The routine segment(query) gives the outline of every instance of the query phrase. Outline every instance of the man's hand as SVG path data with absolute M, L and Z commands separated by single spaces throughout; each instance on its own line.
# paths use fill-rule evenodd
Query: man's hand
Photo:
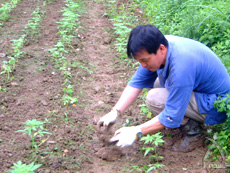
M 116 142 L 117 140 L 117 144 L 116 145 L 120 147 L 124 147 L 127 146 L 132 145 L 137 138 L 137 133 L 142 131 L 141 130 L 140 127 L 136 126 L 131 126 L 133 127 L 123 127 L 116 131 L 114 137 L 113 136 L 110 140 L 110 142 Z
M 99 127 L 103 126 L 108 127 L 110 125 L 114 124 L 117 120 L 119 116 L 119 111 L 115 109 L 112 109 L 109 113 L 100 118 L 100 119 L 97 124 L 99 125 Z

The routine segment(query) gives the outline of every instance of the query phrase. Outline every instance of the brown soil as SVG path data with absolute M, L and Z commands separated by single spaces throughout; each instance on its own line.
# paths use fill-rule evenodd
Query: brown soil
M 26 55 L 20 59 L 13 74 L 13 81 L 6 81 L 6 75 L 0 75 L 0 86 L 7 89 L 7 92 L 0 91 L 0 172 L 8 171 L 13 164 L 20 160 L 28 164 L 35 160 L 32 155 L 31 142 L 29 137 L 16 131 L 24 128 L 24 121 L 35 119 L 44 121 L 49 118 L 49 122 L 45 126 L 48 131 L 52 133 L 47 140 L 43 144 L 39 146 L 37 162 L 43 165 L 35 172 L 48 173 L 54 172 L 56 173 L 63 172 L 67 173 L 74 172 L 93 172 L 97 173 L 106 172 L 144 172 L 143 165 L 148 165 L 155 162 L 149 161 L 140 150 L 143 145 L 143 141 L 137 141 L 133 146 L 121 149 L 111 145 L 105 145 L 105 140 L 98 131 L 96 123 L 100 117 L 109 112 L 116 102 L 127 83 L 127 79 L 132 76 L 134 70 L 128 67 L 123 60 L 118 59 L 113 43 L 114 37 L 111 24 L 107 17 L 103 15 L 105 8 L 102 3 L 98 3 L 88 0 L 86 3 L 87 10 L 81 15 L 80 22 L 80 26 L 77 31 L 76 37 L 73 41 L 68 56 L 68 62 L 77 63 L 77 66 L 70 67 L 72 75 L 71 84 L 74 88 L 74 97 L 78 98 L 78 103 L 75 105 L 64 106 L 61 100 L 63 93 L 64 79 L 60 72 L 55 66 L 55 61 L 51 59 L 49 51 L 58 41 L 58 30 L 56 22 L 60 20 L 62 16 L 60 10 L 64 7 L 65 1 L 59 0 L 47 5 L 44 9 L 46 15 L 41 25 L 41 38 L 34 40 L 28 39 L 24 49 Z M 180 153 L 171 151 L 171 147 L 175 142 L 183 137 L 178 129 L 166 129 L 163 131 L 165 142 L 164 146 L 158 148 L 158 154 L 165 158 L 160 162 L 166 166 L 158 172 L 227 172 L 227 169 L 211 169 L 204 161 L 204 157 L 207 151 L 204 145 L 199 145 L 199 147 L 188 153 Z M 9 22 L 5 22 L 1 28 L 0 41 L 0 63 L 6 59 L 11 53 L 11 40 L 18 38 L 22 34 L 22 30 L 30 18 L 33 11 L 36 7 L 42 5 L 41 1 L 24 0 L 11 12 L 13 17 Z M 144 122 L 148 119 L 140 115 L 140 111 L 138 106 L 143 102 L 140 97 L 136 103 L 132 106 L 112 128 L 108 135 L 111 136 L 115 130 L 122 126 L 127 118 L 133 125 Z M 82 65 L 93 71 L 91 75 Z M 46 137 L 36 139 L 40 141 Z

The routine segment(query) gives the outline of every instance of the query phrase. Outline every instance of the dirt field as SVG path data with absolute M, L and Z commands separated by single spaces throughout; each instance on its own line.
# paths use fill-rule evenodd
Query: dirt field
M 56 22 L 60 21 L 62 15 L 61 11 L 66 1 L 62 0 L 57 1 L 42 7 L 45 15 L 40 26 L 41 30 L 41 36 L 37 39 L 32 40 L 28 39 L 23 50 L 27 53 L 18 62 L 12 75 L 14 80 L 10 81 L 6 81 L 6 75 L 0 75 L 0 86 L 7 89 L 7 92 L 0 91 L 0 168 L 1 172 L 7 172 L 13 164 L 20 160 L 24 163 L 28 164 L 34 161 L 32 154 L 31 141 L 28 135 L 24 135 L 16 131 L 24 128 L 24 121 L 35 119 L 43 121 L 48 118 L 49 122 L 45 124 L 45 128 L 53 135 L 45 135 L 50 137 L 39 146 L 37 162 L 43 165 L 35 172 L 48 173 L 90 172 L 94 173 L 111 172 L 144 172 L 143 165 L 148 165 L 152 162 L 139 150 L 143 145 L 143 141 L 138 141 L 131 147 L 120 149 L 113 146 L 106 146 L 99 140 L 96 125 L 97 119 L 110 111 L 118 99 L 127 83 L 127 79 L 131 77 L 135 70 L 127 67 L 126 63 L 118 58 L 113 44 L 114 36 L 111 22 L 107 16 L 103 15 L 106 7 L 101 3 L 97 3 L 89 0 L 85 1 L 86 8 L 85 12 L 81 14 L 80 21 L 80 25 L 68 51 L 67 61 L 75 65 L 68 67 L 72 74 L 71 83 L 74 89 L 74 97 L 78 98 L 78 103 L 73 105 L 64 106 L 62 100 L 64 79 L 60 71 L 55 67 L 55 62 L 51 57 L 49 50 L 56 44 L 59 38 L 57 24 Z M 171 130 L 167 129 L 163 131 L 166 141 L 164 146 L 158 148 L 158 154 L 164 157 L 161 163 L 166 166 L 158 172 L 203 172 L 227 172 L 227 169 L 210 169 L 210 164 L 204 163 L 204 157 L 207 151 L 205 144 L 189 153 L 179 153 L 171 151 L 171 145 L 183 136 L 178 129 Z M 22 34 L 22 30 L 30 18 L 35 8 L 42 5 L 42 1 L 22 0 L 12 12 L 11 14 L 13 18 L 9 21 L 4 23 L 0 31 L 0 63 L 7 59 L 11 55 L 12 45 L 12 39 L 16 39 Z M 141 96 L 136 103 L 124 114 L 117 124 L 113 127 L 112 132 L 122 126 L 128 118 L 133 125 L 146 121 L 146 117 L 140 115 L 139 105 L 143 103 Z M 41 137 L 36 140 L 46 139 Z M 170 132 L 170 138 L 167 137 Z

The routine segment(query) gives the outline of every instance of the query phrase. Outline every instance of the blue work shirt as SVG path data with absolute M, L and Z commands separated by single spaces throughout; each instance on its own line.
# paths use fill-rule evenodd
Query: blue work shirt
M 127 85 L 137 88 L 152 88 L 157 77 L 159 77 L 159 79 L 161 86 L 166 88 L 169 92 L 164 109 L 159 115 L 160 122 L 166 127 L 173 128 L 179 127 L 184 117 L 192 92 L 194 92 L 200 114 L 206 114 L 206 119 L 204 123 L 210 125 L 222 123 L 226 120 L 227 116 L 226 113 L 220 113 L 215 109 L 213 105 L 218 96 L 224 97 L 228 94 L 230 94 L 230 77 L 224 65 L 218 57 L 210 48 L 199 42 L 191 39 L 175 36 L 169 35 L 165 36 L 169 43 L 165 66 L 154 72 L 148 70 L 140 65 L 138 69 Z

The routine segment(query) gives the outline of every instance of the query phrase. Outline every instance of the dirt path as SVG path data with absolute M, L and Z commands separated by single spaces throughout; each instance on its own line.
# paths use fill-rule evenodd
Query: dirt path
M 112 42 L 114 37 L 113 35 L 112 26 L 107 17 L 103 17 L 105 12 L 105 7 L 101 4 L 96 3 L 91 1 L 88 1 L 86 16 L 81 19 L 83 26 L 84 33 L 81 35 L 86 38 L 83 41 L 83 47 L 82 51 L 80 55 L 82 61 L 86 61 L 95 68 L 93 68 L 92 80 L 89 80 L 84 83 L 84 86 L 87 86 L 88 103 L 89 105 L 85 106 L 85 111 L 89 119 L 89 124 L 94 124 L 94 128 L 97 129 L 95 125 L 100 116 L 102 116 L 110 111 L 113 106 L 114 106 L 127 82 L 126 78 L 134 71 L 132 70 L 128 71 L 127 67 L 125 67 L 125 63 L 120 60 L 116 57 L 116 52 L 113 47 L 114 47 Z M 122 156 L 125 154 L 111 147 L 104 147 L 102 142 L 95 136 L 94 141 L 92 141 L 92 148 L 95 155 L 92 159 L 93 159 L 92 167 L 91 171 L 96 173 L 107 172 L 124 172 L 125 165 L 130 165 L 126 160 L 125 164 Z M 121 127 L 121 123 L 114 128 Z M 107 161 L 114 161 L 111 164 Z M 121 163 L 124 166 L 120 167 Z

